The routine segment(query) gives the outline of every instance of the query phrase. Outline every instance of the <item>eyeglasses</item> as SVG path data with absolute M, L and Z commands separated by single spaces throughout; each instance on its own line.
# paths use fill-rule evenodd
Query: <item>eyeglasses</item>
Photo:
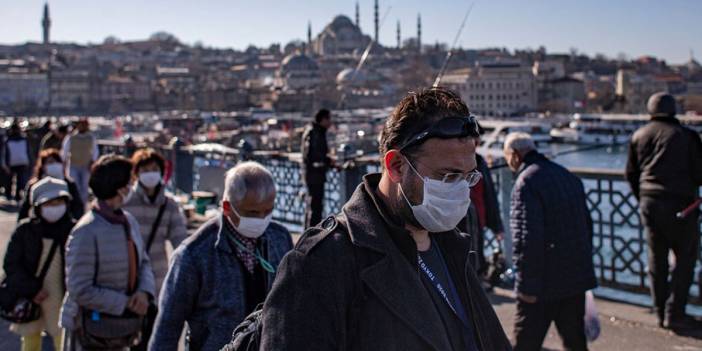
M 470 188 L 474 186 L 482 179 L 482 175 L 477 169 L 466 173 L 447 173 L 443 175 L 441 181 L 447 184 L 453 184 L 464 180 L 468 182 Z M 418 176 L 425 178 L 433 179 L 432 177 L 422 176 L 417 170 L 409 159 L 405 155 L 405 158 L 412 169 Z
M 476 117 L 471 115 L 467 117 L 452 117 L 444 118 L 436 122 L 423 131 L 412 137 L 401 146 L 398 150 L 402 151 L 412 146 L 420 145 L 422 143 L 431 138 L 440 138 L 444 139 L 466 137 L 479 137 L 480 133 L 480 126 L 478 125 Z

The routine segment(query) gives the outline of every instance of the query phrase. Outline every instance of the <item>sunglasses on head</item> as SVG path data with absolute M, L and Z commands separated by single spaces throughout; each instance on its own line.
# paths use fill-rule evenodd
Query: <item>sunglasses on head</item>
M 423 131 L 413 136 L 398 149 L 402 151 L 410 147 L 419 145 L 431 138 L 440 138 L 445 139 L 467 137 L 479 137 L 480 133 L 480 129 L 476 117 L 471 115 L 467 117 L 452 117 L 444 118 L 434 123 Z

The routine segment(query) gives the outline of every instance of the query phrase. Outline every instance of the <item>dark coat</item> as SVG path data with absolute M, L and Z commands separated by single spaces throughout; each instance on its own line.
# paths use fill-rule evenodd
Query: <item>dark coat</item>
M 43 238 L 50 238 L 60 241 L 59 252 L 63 260 L 65 243 L 75 222 L 70 216 L 65 216 L 56 223 L 50 224 L 38 218 L 28 218 L 19 222 L 10 239 L 4 261 L 4 268 L 7 286 L 19 297 L 31 299 L 40 291 L 43 282 L 38 279 L 37 273 L 43 248 Z
M 307 127 L 303 133 L 301 150 L 304 169 L 304 179 L 306 184 L 310 185 L 324 183 L 326 179 L 326 173 L 331 165 L 331 160 L 328 155 L 329 151 L 326 136 L 327 130 L 317 123 L 313 123 Z
M 383 204 L 374 196 L 381 176 L 367 175 L 339 216 L 327 218 L 319 227 L 309 229 L 282 262 L 271 292 L 264 306 L 261 350 L 362 350 L 443 351 L 451 349 L 451 343 L 445 336 L 443 324 L 422 281 L 417 263 L 416 245 L 407 231 L 392 223 Z M 448 268 L 467 313 L 472 319 L 481 350 L 487 351 L 512 349 L 469 261 L 469 240 L 456 232 L 432 234 L 444 254 Z
M 229 342 L 234 328 L 245 319 L 246 307 L 244 284 L 245 269 L 236 256 L 234 245 L 228 238 L 231 234 L 222 222 L 224 218 L 221 214 L 206 223 L 195 233 L 182 242 L 173 254 L 168 272 L 162 287 L 159 305 L 159 311 L 150 343 L 149 350 L 155 351 L 166 350 L 176 350 L 186 321 L 189 328 L 189 350 L 219 350 Z M 257 242 L 257 249 L 275 268 L 287 252 L 292 249 L 292 239 L 287 229 L 276 223 L 271 223 Z M 266 273 L 266 288 L 270 289 L 274 275 Z
M 486 212 L 486 227 L 490 229 L 494 233 L 499 233 L 504 231 L 503 224 L 495 187 L 489 167 L 487 163 L 482 156 L 476 154 L 477 168 L 481 172 L 484 183 L 484 201 Z
M 63 179 L 67 184 L 69 192 L 72 198 L 68 205 L 68 211 L 75 220 L 78 220 L 85 213 L 85 206 L 81 198 L 76 185 L 74 182 L 68 179 Z M 30 197 L 32 186 L 38 181 L 34 179 L 27 184 L 25 191 L 26 195 L 22 201 L 18 214 L 18 221 L 19 221 L 30 216 L 30 208 L 31 210 Z
M 514 251 L 513 258 L 517 269 L 516 290 L 521 293 L 538 297 L 543 300 L 563 298 L 584 292 L 597 286 L 592 258 L 593 254 L 592 238 L 593 234 L 592 222 L 587 205 L 583 184 L 580 179 L 561 166 L 547 159 L 538 152 L 534 151 L 526 155 L 512 193 L 510 226 L 514 241 Z
M 626 168 L 626 176 L 634 194 L 638 199 L 641 195 L 662 196 L 671 197 L 685 201 L 692 201 L 697 195 L 697 188 L 702 185 L 702 141 L 697 133 L 681 125 L 675 117 L 653 117 L 649 123 L 635 132 L 630 143 L 628 160 Z

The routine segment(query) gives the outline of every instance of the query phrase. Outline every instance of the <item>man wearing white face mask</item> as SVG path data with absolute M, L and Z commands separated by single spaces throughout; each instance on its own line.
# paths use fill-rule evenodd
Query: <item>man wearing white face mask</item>
M 467 350 L 476 351 L 511 350 L 510 345 L 471 265 L 470 238 L 454 229 L 470 207 L 470 187 L 478 181 L 480 176 L 476 169 L 475 150 L 478 133 L 476 121 L 458 95 L 444 88 L 434 88 L 406 95 L 386 121 L 380 140 L 380 151 L 383 168 L 382 174 L 367 174 L 339 215 L 327 218 L 318 227 L 309 229 L 282 262 L 274 286 L 263 308 L 261 350 L 437 350 Z
M 258 163 L 246 161 L 229 170 L 226 175 L 221 215 L 205 223 L 196 233 L 185 240 L 175 252 L 161 292 L 158 316 L 148 350 L 175 350 L 186 321 L 190 331 L 189 350 L 218 350 L 228 343 L 235 327 L 260 303 L 264 301 L 273 281 L 277 267 L 282 258 L 292 247 L 292 240 L 288 231 L 282 226 L 271 221 L 276 195 L 275 184 L 271 173 Z

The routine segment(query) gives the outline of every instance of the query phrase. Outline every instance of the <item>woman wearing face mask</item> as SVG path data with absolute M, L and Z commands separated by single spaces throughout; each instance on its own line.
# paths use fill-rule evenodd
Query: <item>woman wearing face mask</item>
M 76 184 L 66 176 L 66 171 L 59 152 L 57 149 L 45 149 L 40 152 L 34 170 L 33 178 L 28 181 L 25 194 L 30 194 L 34 185 L 39 181 L 47 176 L 63 180 L 66 182 L 71 199 L 68 205 L 68 212 L 74 219 L 78 219 L 84 214 L 84 203 L 81 201 Z M 31 206 L 29 199 L 25 198 L 20 207 L 18 215 L 18 221 L 28 217 Z
M 122 208 L 132 195 L 132 164 L 127 158 L 114 155 L 104 155 L 92 167 L 89 185 L 97 200 L 91 206 L 91 210 L 83 216 L 71 233 L 66 246 L 66 284 L 67 292 L 62 311 L 60 324 L 66 331 L 64 350 L 100 349 L 105 350 L 125 350 L 138 342 L 144 315 L 155 295 L 153 274 L 136 219 Z
M 58 325 L 59 314 L 64 294 L 63 282 L 64 278 L 64 245 L 75 222 L 67 212 L 67 206 L 72 197 L 65 182 L 54 178 L 48 177 L 39 181 L 33 186 L 30 194 L 33 210 L 32 216 L 20 221 L 12 236 L 5 258 L 4 265 L 7 286 L 19 298 L 30 300 L 39 307 L 40 313 L 38 319 L 24 323 L 11 324 L 10 329 L 22 336 L 22 351 L 42 350 L 42 330 L 53 338 L 56 351 L 61 349 L 61 334 Z
M 141 149 L 136 152 L 131 159 L 133 164 L 133 174 L 136 179 L 131 199 L 125 204 L 124 209 L 134 215 L 140 226 L 143 241 L 146 245 L 146 250 L 149 255 L 156 283 L 156 296 L 159 296 L 159 291 L 168 270 L 168 259 L 166 249 L 167 242 L 175 249 L 187 236 L 186 220 L 180 208 L 171 195 L 167 194 L 162 180 L 165 168 L 165 159 L 153 149 Z M 142 340 L 141 349 L 145 350 L 151 330 L 152 323 L 147 323 Z M 157 313 L 155 305 L 151 305 L 148 313 L 149 321 L 153 322 Z

